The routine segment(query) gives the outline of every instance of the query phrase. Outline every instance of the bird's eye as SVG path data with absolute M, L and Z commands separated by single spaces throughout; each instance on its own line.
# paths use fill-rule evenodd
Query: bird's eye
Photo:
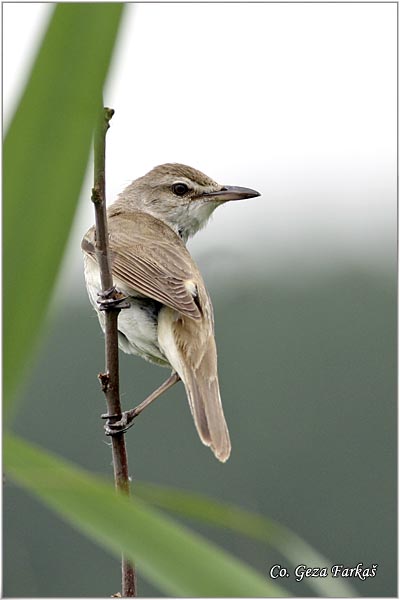
M 189 191 L 189 189 L 187 185 L 183 183 L 175 183 L 172 187 L 172 189 L 173 193 L 179 196 L 183 196 L 185 194 Z

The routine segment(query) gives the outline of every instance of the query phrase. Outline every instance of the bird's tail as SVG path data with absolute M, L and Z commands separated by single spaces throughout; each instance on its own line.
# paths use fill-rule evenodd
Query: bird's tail
M 198 433 L 202 442 L 212 450 L 215 455 L 221 462 L 225 462 L 229 457 L 231 449 L 229 434 L 222 407 L 217 372 L 217 356 L 211 321 L 208 328 L 194 320 L 182 317 L 177 320 L 175 311 L 165 306 L 159 314 L 158 335 L 160 345 L 174 370 L 178 373 L 185 386 L 189 404 Z
M 184 368 L 184 373 L 180 374 L 182 380 L 185 386 L 190 407 L 197 430 L 201 440 L 206 445 L 210 447 L 214 454 L 221 462 L 225 462 L 229 457 L 231 450 L 231 446 L 229 434 L 223 411 L 219 389 L 218 379 L 216 376 L 212 377 L 202 377 L 200 373 L 192 372 L 188 372 Z

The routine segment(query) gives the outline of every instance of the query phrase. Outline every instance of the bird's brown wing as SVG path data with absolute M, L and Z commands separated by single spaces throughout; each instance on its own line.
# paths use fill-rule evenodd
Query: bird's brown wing
M 112 215 L 108 220 L 109 236 L 109 243 L 113 275 L 125 285 L 140 293 L 172 308 L 184 315 L 196 320 L 202 318 L 197 295 L 197 280 L 201 276 L 194 262 L 182 241 L 167 225 L 145 213 L 138 212 L 123 215 L 119 214 Z M 94 257 L 94 228 L 86 234 L 82 245 L 83 249 Z

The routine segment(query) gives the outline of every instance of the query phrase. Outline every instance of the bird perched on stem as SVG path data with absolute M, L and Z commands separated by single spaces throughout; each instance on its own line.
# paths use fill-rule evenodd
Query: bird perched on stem
M 200 271 L 186 248 L 186 241 L 206 224 L 213 211 L 224 202 L 255 197 L 260 195 L 257 191 L 246 188 L 220 185 L 199 171 L 181 164 L 163 164 L 131 183 L 108 210 L 109 253 L 115 288 L 102 294 L 99 269 L 96 257 L 96 232 L 93 226 L 82 239 L 85 278 L 89 297 L 104 331 L 104 308 L 111 306 L 122 308 L 118 318 L 118 340 L 120 348 L 127 353 L 136 354 L 155 364 L 172 368 L 172 375 L 156 390 L 138 406 L 118 416 L 117 421 L 107 423 L 105 428 L 108 435 L 125 431 L 144 408 L 181 379 L 185 387 L 191 412 L 201 441 L 210 448 L 220 461 L 225 462 L 230 455 L 231 445 L 220 396 L 217 369 L 217 355 L 214 334 L 213 308 Z

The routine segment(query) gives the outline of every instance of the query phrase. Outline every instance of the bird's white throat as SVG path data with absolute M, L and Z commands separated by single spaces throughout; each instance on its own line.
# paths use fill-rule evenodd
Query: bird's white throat
M 202 199 L 192 200 L 188 205 L 179 205 L 169 210 L 168 215 L 158 210 L 153 212 L 153 216 L 163 221 L 181 237 L 185 242 L 194 235 L 207 224 L 218 203 L 209 201 L 205 201 Z

